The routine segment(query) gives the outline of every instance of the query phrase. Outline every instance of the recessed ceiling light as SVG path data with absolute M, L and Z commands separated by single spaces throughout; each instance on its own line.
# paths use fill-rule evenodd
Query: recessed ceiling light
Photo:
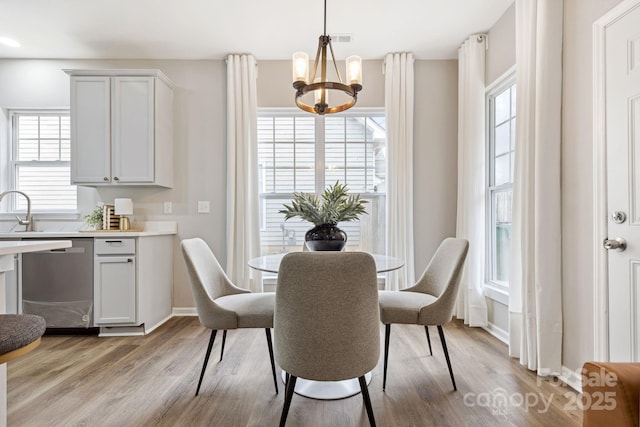
M 15 48 L 20 47 L 20 43 L 10 38 L 6 37 L 0 37 L 0 43 L 6 45 L 6 46 L 15 47 Z

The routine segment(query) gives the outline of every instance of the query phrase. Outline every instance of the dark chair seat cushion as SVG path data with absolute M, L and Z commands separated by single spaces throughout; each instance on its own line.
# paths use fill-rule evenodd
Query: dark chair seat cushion
M 45 319 L 37 315 L 25 314 L 0 314 L 0 354 L 4 354 L 25 346 L 35 341 L 44 334 L 46 327 Z

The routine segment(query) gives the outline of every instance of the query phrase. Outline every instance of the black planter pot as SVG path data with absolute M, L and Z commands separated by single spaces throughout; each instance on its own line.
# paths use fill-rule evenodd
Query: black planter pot
M 307 246 L 310 251 L 342 251 L 347 242 L 347 234 L 336 226 L 331 224 L 322 224 L 310 229 L 305 235 L 305 241 Z

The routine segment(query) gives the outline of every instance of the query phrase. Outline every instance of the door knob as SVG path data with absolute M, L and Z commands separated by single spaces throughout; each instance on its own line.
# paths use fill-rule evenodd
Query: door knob
M 613 240 L 607 239 L 606 238 L 603 242 L 603 247 L 608 250 L 614 250 L 623 251 L 625 250 L 627 245 L 625 240 L 619 237 Z

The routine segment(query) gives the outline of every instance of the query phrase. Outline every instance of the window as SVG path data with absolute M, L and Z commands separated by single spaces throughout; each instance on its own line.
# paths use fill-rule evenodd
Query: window
M 77 195 L 76 186 L 70 184 L 70 120 L 68 111 L 35 111 L 21 112 L 15 111 L 10 113 L 11 121 L 12 139 L 9 174 L 9 188 L 23 191 L 31 198 L 33 212 L 50 212 L 71 211 L 77 209 Z M 26 211 L 26 201 L 24 197 L 12 197 L 10 211 Z
M 284 222 L 284 216 L 278 212 L 284 203 L 289 203 L 294 192 L 321 193 L 325 187 L 338 181 L 347 185 L 351 193 L 358 193 L 369 202 L 366 207 L 368 214 L 361 217 L 359 221 L 340 223 L 339 227 L 348 234 L 348 247 L 353 250 L 357 249 L 377 253 L 385 253 L 385 221 L 386 135 L 384 111 L 352 112 L 329 116 L 316 116 L 301 112 L 272 112 L 265 110 L 258 112 L 258 153 L 260 196 L 261 240 L 263 254 L 300 250 L 306 233 L 313 225 L 296 218 Z
M 515 75 L 488 93 L 488 180 L 487 203 L 488 255 L 487 278 L 488 282 L 505 288 L 508 287 L 509 273 L 509 257 L 511 237 L 513 183 L 514 165 L 514 151 L 516 116 L 516 94 Z

